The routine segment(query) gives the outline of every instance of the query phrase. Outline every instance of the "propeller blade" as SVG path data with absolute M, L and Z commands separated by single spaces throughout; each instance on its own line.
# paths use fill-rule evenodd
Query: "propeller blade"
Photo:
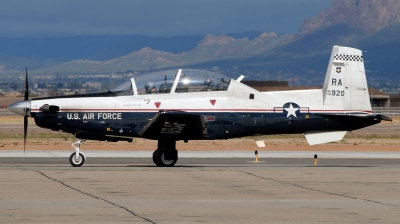
M 25 87 L 25 91 L 24 100 L 28 100 L 28 79 L 27 66 L 26 68 L 26 78 Z
M 26 143 L 27 133 L 28 119 L 28 115 L 26 114 L 30 111 L 29 110 L 27 107 L 28 111 L 27 109 L 24 116 L 24 155 L 25 153 Z M 28 77 L 27 66 L 26 68 L 26 72 L 25 89 L 24 100 L 27 101 L 28 99 L 28 89 L 29 91 L 28 82 Z
M 24 155 L 25 153 L 26 142 L 27 134 L 28 119 L 28 118 L 25 114 L 24 119 Z

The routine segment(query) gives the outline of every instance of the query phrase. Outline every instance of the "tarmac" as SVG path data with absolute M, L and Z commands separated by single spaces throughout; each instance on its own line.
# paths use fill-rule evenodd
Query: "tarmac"
M 259 158 L 314 158 L 315 153 L 320 158 L 359 158 L 382 159 L 400 159 L 400 152 L 348 152 L 326 151 L 321 152 L 305 151 L 258 151 Z M 255 152 L 251 151 L 179 151 L 179 158 L 255 158 Z M 25 151 L 19 150 L 0 150 L 0 157 L 39 157 L 43 158 L 56 157 L 69 157 L 73 151 L 63 150 L 29 150 Z M 153 151 L 121 151 L 113 150 L 115 151 L 93 150 L 83 151 L 82 152 L 89 158 L 127 158 L 131 157 L 136 158 L 145 158 L 152 157 Z
M 81 167 L 71 167 L 68 161 L 71 151 L 28 151 L 24 153 L 19 151 L 0 151 L 0 219 L 2 223 L 189 223 L 400 223 L 400 166 L 399 153 L 318 152 L 318 163 L 315 167 L 313 160 L 314 152 L 259 152 L 259 162 L 254 162 L 254 152 L 194 152 L 182 151 L 175 167 L 164 168 L 154 166 L 151 157 L 152 151 L 84 151 L 88 161 Z

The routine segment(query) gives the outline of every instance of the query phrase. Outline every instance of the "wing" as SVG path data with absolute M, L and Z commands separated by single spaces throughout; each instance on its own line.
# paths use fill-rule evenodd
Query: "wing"
M 207 129 L 205 124 L 205 120 L 203 116 L 181 111 L 164 111 L 162 110 L 149 121 L 138 133 L 141 137 L 151 139 L 159 139 L 182 140 L 208 139 Z

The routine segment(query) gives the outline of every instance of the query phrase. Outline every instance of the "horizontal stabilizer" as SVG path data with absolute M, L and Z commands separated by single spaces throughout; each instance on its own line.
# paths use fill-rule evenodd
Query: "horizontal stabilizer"
M 381 114 L 377 114 L 376 117 L 380 120 L 389 121 L 393 121 L 393 119 L 389 117 L 385 116 Z
M 342 140 L 345 135 L 348 132 L 346 131 L 336 131 L 332 132 L 307 132 L 306 131 L 305 136 L 309 145 L 315 145 L 329 142 L 338 141 Z

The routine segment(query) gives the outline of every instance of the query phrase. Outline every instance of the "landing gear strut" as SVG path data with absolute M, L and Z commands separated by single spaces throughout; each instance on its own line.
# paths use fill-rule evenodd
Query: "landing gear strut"
M 70 156 L 69 160 L 71 165 L 75 167 L 79 167 L 83 165 L 86 159 L 86 158 L 83 153 L 80 152 L 80 146 L 82 142 L 86 141 L 87 140 L 83 139 L 78 138 L 76 142 L 71 144 L 75 149 L 75 153 L 74 151 Z
M 166 140 L 159 140 L 158 143 L 158 149 L 154 151 L 153 156 L 153 161 L 157 166 L 162 167 L 170 167 L 174 166 L 178 159 L 178 152 L 176 149 L 176 141 Z

